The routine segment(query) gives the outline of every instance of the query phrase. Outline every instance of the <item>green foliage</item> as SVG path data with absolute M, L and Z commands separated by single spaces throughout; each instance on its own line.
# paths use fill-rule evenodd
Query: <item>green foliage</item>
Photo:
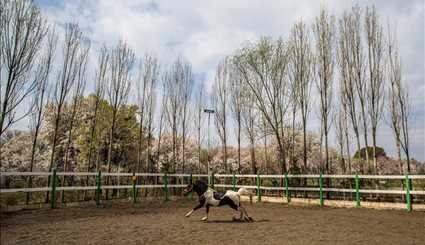
M 71 168 L 78 171 L 86 171 L 90 149 L 92 146 L 92 165 L 90 171 L 94 170 L 96 165 L 105 166 L 107 158 L 110 130 L 112 122 L 112 108 L 106 100 L 101 100 L 97 113 L 93 142 L 92 142 L 92 127 L 94 120 L 94 106 L 96 98 L 93 94 L 86 97 L 82 97 L 80 103 L 80 108 L 75 119 L 72 140 L 72 145 L 70 148 Z M 118 165 L 131 171 L 136 166 L 137 160 L 138 139 L 139 131 L 139 123 L 136 117 L 138 109 L 136 105 L 124 105 L 119 108 L 117 115 L 117 121 L 115 126 L 112 161 L 112 168 L 117 167 Z M 57 159 L 59 168 L 62 166 L 63 159 L 65 155 L 64 151 L 68 132 L 70 125 L 70 115 L 71 113 L 69 105 L 66 105 L 61 116 L 61 125 L 59 129 L 59 136 L 56 159 Z M 48 135 L 48 142 L 51 146 L 55 119 L 55 108 L 50 104 L 46 111 L 46 128 Z M 146 139 L 147 135 L 142 135 Z M 145 149 L 144 145 L 141 149 Z
M 366 158 L 366 148 L 361 148 L 360 151 L 361 152 L 357 151 L 356 152 L 354 155 L 354 158 L 357 159 L 361 159 L 365 160 Z M 384 149 L 380 147 L 377 146 L 376 149 L 376 156 L 379 157 L 386 157 L 386 154 Z M 367 147 L 367 151 L 368 153 L 369 159 L 372 159 L 373 157 L 373 147 L 369 147 L 371 146 Z

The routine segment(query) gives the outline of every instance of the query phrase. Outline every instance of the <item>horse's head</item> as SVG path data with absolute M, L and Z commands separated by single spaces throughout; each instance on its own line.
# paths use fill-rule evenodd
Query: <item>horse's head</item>
M 195 192 L 200 196 L 204 194 L 207 190 L 208 189 L 208 185 L 205 182 L 201 181 L 196 181 L 195 183 L 191 184 L 188 185 L 184 190 L 184 195 L 188 195 L 189 193 L 194 191 Z
M 186 186 L 186 187 L 183 191 L 183 195 L 186 196 L 193 191 L 193 184 L 190 184 Z

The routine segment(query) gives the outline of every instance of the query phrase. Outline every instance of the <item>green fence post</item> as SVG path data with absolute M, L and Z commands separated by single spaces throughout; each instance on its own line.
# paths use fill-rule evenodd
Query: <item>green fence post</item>
M 211 188 L 214 189 L 214 171 L 211 176 Z
M 51 207 L 52 209 L 56 208 L 56 181 L 57 171 L 55 167 L 52 172 L 52 176 L 51 193 Z
M 284 178 L 285 186 L 285 195 L 288 203 L 290 202 L 289 187 L 288 188 L 289 184 L 288 177 L 287 178 L 287 173 L 285 173 L 285 180 Z
M 320 205 L 322 208 L 324 203 L 323 196 L 323 180 L 322 173 L 320 173 L 319 180 L 320 196 Z
M 261 180 L 259 175 L 257 172 L 257 202 L 261 202 L 261 190 L 260 188 L 261 184 Z
M 165 201 L 168 201 L 168 177 L 166 172 L 164 175 L 164 189 L 165 197 Z
M 412 208 L 411 198 L 410 191 L 410 181 L 407 173 L 405 176 L 406 195 L 406 206 L 407 204 L 406 210 L 407 212 L 411 212 Z
M 101 172 L 99 169 L 98 174 L 96 177 L 96 206 L 99 207 L 100 207 L 100 203 L 101 187 Z
M 357 173 L 355 176 L 355 180 L 356 196 L 356 208 L 360 208 L 361 204 L 360 203 L 360 198 L 359 185 L 360 187 L 358 175 Z
M 133 198 L 133 203 L 136 203 L 137 198 L 137 194 L 136 183 L 137 177 L 135 176 L 135 172 L 133 172 L 132 181 Z
M 236 177 L 234 173 L 232 179 L 233 191 L 236 191 Z

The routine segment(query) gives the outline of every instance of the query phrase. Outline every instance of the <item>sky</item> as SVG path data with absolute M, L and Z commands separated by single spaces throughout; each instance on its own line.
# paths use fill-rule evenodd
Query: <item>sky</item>
M 204 83 L 209 90 L 213 82 L 216 67 L 222 58 L 231 54 L 248 41 L 253 42 L 264 36 L 275 38 L 282 37 L 287 39 L 293 24 L 301 19 L 311 26 L 322 5 L 338 17 L 345 11 L 350 9 L 353 4 L 358 4 L 362 7 L 374 4 L 386 29 L 388 23 L 396 27 L 403 68 L 403 79 L 408 86 L 412 103 L 411 124 L 411 144 L 412 158 L 425 161 L 425 67 L 424 0 L 400 1 L 396 0 L 378 1 L 358 1 L 340 0 L 324 1 L 306 0 L 288 1 L 269 1 L 265 0 L 251 1 L 247 0 L 203 1 L 196 0 L 186 1 L 96 0 L 70 0 L 66 1 L 52 0 L 35 0 L 47 18 L 60 29 L 68 22 L 77 22 L 87 37 L 91 39 L 91 59 L 89 63 L 94 67 L 96 54 L 101 44 L 112 47 L 121 39 L 125 40 L 134 51 L 138 57 L 148 54 L 157 56 L 162 67 L 166 67 L 178 57 L 182 57 L 191 63 L 197 84 Z M 389 155 L 394 155 L 395 150 L 393 136 L 386 122 L 382 120 L 379 126 L 378 145 L 383 146 Z M 316 114 L 312 112 L 310 130 L 317 130 L 318 122 Z

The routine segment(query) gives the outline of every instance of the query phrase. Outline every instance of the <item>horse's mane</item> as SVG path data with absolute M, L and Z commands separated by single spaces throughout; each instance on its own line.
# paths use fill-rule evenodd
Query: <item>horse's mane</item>
M 193 184 L 193 189 L 198 195 L 202 195 L 204 193 L 208 190 L 208 185 L 204 182 L 199 180 L 197 181 Z

